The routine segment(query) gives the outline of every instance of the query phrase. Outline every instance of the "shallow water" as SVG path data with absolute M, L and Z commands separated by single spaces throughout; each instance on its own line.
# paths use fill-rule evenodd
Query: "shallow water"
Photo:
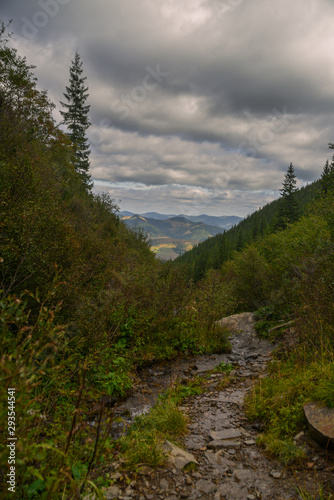
M 232 362 L 229 353 L 221 353 L 223 354 L 203 355 L 181 360 L 168 361 L 151 366 L 142 370 L 138 374 L 138 382 L 134 388 L 133 394 L 123 402 L 117 406 L 115 413 L 115 421 L 113 425 L 112 433 L 115 438 L 119 437 L 134 420 L 136 417 L 149 412 L 156 402 L 159 395 L 164 393 L 176 383 L 182 383 L 186 384 L 189 379 L 199 375 L 203 376 L 208 373 L 213 369 L 223 361 L 224 363 Z M 121 418 L 123 422 L 119 422 L 117 417 Z

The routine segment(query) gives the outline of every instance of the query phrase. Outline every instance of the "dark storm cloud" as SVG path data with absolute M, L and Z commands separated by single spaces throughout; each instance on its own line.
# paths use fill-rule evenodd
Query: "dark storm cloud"
M 81 53 L 90 93 L 91 114 L 92 172 L 98 190 L 98 181 L 109 182 L 112 195 L 126 203 L 144 206 L 165 203 L 165 211 L 176 212 L 175 204 L 188 210 L 192 202 L 194 211 L 205 206 L 208 211 L 224 213 L 234 207 L 237 214 L 244 215 L 277 195 L 287 166 L 293 161 L 301 185 L 318 177 L 328 153 L 326 144 L 334 138 L 333 114 L 334 110 L 334 37 L 331 24 L 334 12 L 333 2 L 323 0 L 303 0 L 272 2 L 268 0 L 237 1 L 209 0 L 136 0 L 94 0 L 1 0 L 0 17 L 5 20 L 12 17 L 15 45 L 37 67 L 36 72 L 41 86 L 49 89 L 50 97 L 58 104 L 68 80 L 68 69 L 75 50 Z

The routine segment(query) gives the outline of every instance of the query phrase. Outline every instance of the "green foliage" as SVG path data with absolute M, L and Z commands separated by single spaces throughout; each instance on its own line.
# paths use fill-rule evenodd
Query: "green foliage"
M 172 441 L 176 440 L 186 432 L 187 424 L 187 420 L 183 413 L 181 412 L 172 398 L 161 401 L 146 415 L 137 418 L 127 434 L 121 440 L 121 449 L 124 454 L 127 465 L 131 467 L 141 464 L 145 464 L 153 466 L 162 465 L 165 461 L 165 457 L 162 450 L 163 443 L 166 438 Z
M 181 403 L 185 398 L 200 394 L 204 391 L 203 390 L 200 380 L 191 380 L 186 385 L 177 383 L 177 384 L 173 386 L 170 390 L 163 394 L 158 397 L 159 401 L 163 401 L 170 400 L 177 405 Z
M 299 449 L 292 439 L 278 439 L 273 435 L 271 434 L 261 435 L 258 441 L 259 444 L 264 446 L 267 452 L 272 455 L 276 457 L 285 465 L 290 465 L 306 458 L 305 450 Z
M 223 373 L 231 374 L 229 373 L 233 370 L 233 366 L 231 364 L 227 363 L 224 363 L 223 361 L 218 365 L 214 368 L 215 373 L 216 372 Z
M 249 247 L 243 251 L 236 254 L 232 263 L 227 264 L 225 269 L 228 269 L 230 284 L 232 289 L 230 292 L 238 302 L 238 307 L 243 310 L 253 310 L 258 308 L 264 304 L 266 299 L 269 267 L 267 261 L 257 248 L 253 247 Z
M 139 429 L 131 431 L 127 438 L 122 440 L 121 445 L 121 449 L 125 457 L 128 467 L 134 467 L 142 464 L 156 467 L 164 464 L 165 460 L 165 457 L 162 449 L 163 441 L 162 437 L 156 432 L 154 432 L 150 429 Z
M 8 296 L 0 301 L 1 314 L 0 318 L 1 350 L 0 376 L 2 388 L 1 397 L 1 420 L 4 424 L 7 419 L 7 389 L 15 387 L 16 397 L 15 405 L 17 414 L 21 417 L 16 419 L 17 453 L 17 466 L 16 471 L 17 491 L 20 498 L 40 498 L 46 498 L 44 494 L 56 479 L 57 471 L 65 464 L 64 445 L 66 438 L 65 430 L 52 423 L 54 396 L 65 387 L 70 376 L 69 368 L 65 370 L 64 357 L 67 357 L 67 364 L 71 366 L 71 355 L 64 327 L 56 324 L 55 320 L 59 308 L 50 308 L 37 297 L 24 296 L 20 298 L 13 296 Z M 0 446 L 0 460 L 2 470 L 7 470 L 8 464 L 7 440 L 3 440 Z M 27 306 L 28 300 L 36 300 L 40 311 L 36 320 L 32 322 L 31 313 Z M 45 422 L 48 422 L 49 432 L 45 433 Z M 2 432 L 5 439 L 7 432 Z
M 130 366 L 129 360 L 121 356 L 113 358 L 111 358 L 103 351 L 103 363 L 95 372 L 95 382 L 101 389 L 105 393 L 110 396 L 117 396 L 124 397 L 132 387 L 133 383 L 131 378 L 129 375 Z M 104 365 L 108 359 L 109 361 L 109 372 Z
M 321 185 L 320 187 L 322 196 L 323 195 L 325 195 L 333 191 L 334 187 L 334 157 L 330 165 L 328 160 L 327 160 L 324 166 L 323 171 L 321 177 Z
M 326 493 L 324 486 L 321 484 L 317 486 L 317 490 L 311 493 L 307 491 L 302 487 L 298 487 L 298 493 L 301 500 L 314 500 L 315 497 L 318 500 L 333 500 L 334 496 L 332 493 Z
M 275 330 L 274 335 L 269 336 L 269 330 L 274 327 L 279 326 L 278 321 L 280 319 L 281 315 L 278 311 L 273 305 L 269 305 L 259 308 L 255 313 L 255 317 L 256 321 L 255 328 L 259 336 L 263 338 L 275 338 L 275 336 L 280 334 L 280 329 Z

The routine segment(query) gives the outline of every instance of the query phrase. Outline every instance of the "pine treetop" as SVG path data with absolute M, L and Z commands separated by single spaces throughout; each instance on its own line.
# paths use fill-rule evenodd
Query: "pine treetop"
M 288 168 L 287 172 L 284 177 L 283 186 L 280 190 L 281 195 L 282 197 L 286 197 L 297 191 L 297 186 L 296 188 L 297 182 L 296 177 L 294 172 L 294 168 L 292 163 L 291 162 Z

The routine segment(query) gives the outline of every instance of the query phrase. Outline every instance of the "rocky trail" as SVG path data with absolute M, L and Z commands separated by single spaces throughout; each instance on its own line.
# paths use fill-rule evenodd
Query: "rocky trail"
M 232 349 L 230 353 L 196 358 L 167 367 L 155 367 L 143 377 L 138 394 L 129 400 L 118 411 L 124 414 L 136 405 L 141 397 L 141 406 L 150 405 L 161 388 L 161 381 L 153 385 L 159 375 L 164 379 L 164 383 L 171 382 L 177 377 L 187 379 L 207 373 L 222 361 L 234 365 L 230 384 L 224 388 L 222 381 L 225 375 L 211 372 L 208 376 L 207 390 L 202 394 L 189 397 L 182 403 L 181 409 L 189 418 L 189 432 L 183 439 L 183 451 L 166 442 L 166 448 L 169 458 L 165 466 L 154 469 L 144 465 L 137 473 L 122 472 L 119 464 L 113 464 L 110 470 L 110 478 L 115 483 L 104 491 L 106 499 L 133 500 L 154 500 L 158 499 L 173 500 L 184 499 L 231 500 L 238 499 L 242 500 L 269 499 L 277 500 L 300 499 L 298 488 L 309 492 L 309 498 L 317 499 L 318 484 L 325 484 L 334 490 L 333 467 L 333 454 L 328 455 L 326 451 L 311 440 L 307 433 L 302 433 L 294 438 L 306 449 L 309 461 L 299 467 L 285 468 L 279 462 L 269 458 L 255 443 L 261 429 L 260 424 L 248 422 L 244 410 L 244 398 L 258 379 L 266 376 L 266 365 L 271 356 L 273 345 L 257 337 L 254 328 L 254 319 L 252 313 L 244 313 L 221 320 L 230 327 Z M 189 462 L 196 462 L 196 469 L 185 472 L 182 467 Z

